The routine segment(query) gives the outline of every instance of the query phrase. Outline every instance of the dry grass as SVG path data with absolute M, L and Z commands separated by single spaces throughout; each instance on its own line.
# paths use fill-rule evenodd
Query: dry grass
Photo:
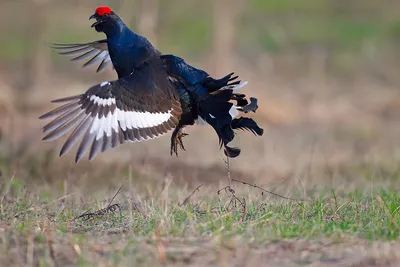
M 157 184 L 147 183 L 128 175 L 128 179 L 114 177 L 123 185 L 121 190 L 112 185 L 107 192 L 88 195 L 93 189 L 77 184 L 64 184 L 61 188 L 54 185 L 29 185 L 15 177 L 3 177 L 1 188 L 0 245 L 0 261 L 2 265 L 33 266 L 127 266 L 133 264 L 137 266 L 205 266 L 253 266 L 258 262 L 264 262 L 266 266 L 300 266 L 307 264 L 314 266 L 396 266 L 400 261 L 398 250 L 400 195 L 395 191 L 369 188 L 357 191 L 320 191 L 306 195 L 307 201 L 291 201 L 267 194 L 256 188 L 235 184 L 235 199 L 228 191 L 217 194 L 216 185 L 197 188 L 182 187 L 168 178 Z M 300 197 L 300 192 L 292 191 L 289 195 Z M 148 190 L 137 190 L 144 185 Z

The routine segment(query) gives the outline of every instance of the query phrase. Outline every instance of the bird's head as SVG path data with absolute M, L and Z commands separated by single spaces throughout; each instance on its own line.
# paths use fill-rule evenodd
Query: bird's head
M 90 16 L 89 20 L 92 19 L 96 19 L 96 22 L 95 22 L 90 26 L 95 28 L 97 32 L 103 32 L 107 34 L 108 33 L 114 30 L 116 26 L 120 21 L 120 19 L 109 7 L 105 6 L 100 6 L 96 9 L 94 14 Z

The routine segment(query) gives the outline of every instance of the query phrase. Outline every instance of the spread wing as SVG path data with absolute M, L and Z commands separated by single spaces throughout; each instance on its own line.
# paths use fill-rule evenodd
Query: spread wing
M 61 149 L 60 156 L 66 154 L 81 139 L 76 155 L 77 163 L 90 148 L 89 160 L 93 159 L 98 153 L 103 152 L 126 142 L 139 142 L 156 138 L 163 135 L 172 129 L 178 124 L 182 112 L 179 100 L 179 96 L 156 60 L 144 64 L 129 76 L 118 80 L 103 83 L 93 86 L 84 94 L 52 101 L 58 103 L 63 103 L 63 105 L 41 116 L 40 119 L 53 119 L 50 123 L 43 127 L 43 131 L 46 135 L 42 140 L 51 141 L 57 139 L 73 130 Z
M 68 56 L 73 57 L 70 61 L 85 61 L 83 67 L 94 65 L 98 65 L 96 72 L 100 72 L 107 68 L 108 66 L 112 65 L 111 59 L 109 55 L 107 43 L 106 39 L 101 40 L 87 43 L 77 44 L 52 44 L 51 47 L 59 52 L 60 55 Z

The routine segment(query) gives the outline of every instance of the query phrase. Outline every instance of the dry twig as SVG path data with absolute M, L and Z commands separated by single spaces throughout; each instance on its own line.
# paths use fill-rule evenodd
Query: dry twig
M 179 203 L 179 207 L 181 207 L 185 205 L 189 202 L 191 198 L 195 193 L 195 192 L 200 190 L 198 189 L 203 186 L 202 185 L 201 183 L 189 196 L 185 198 L 183 202 L 180 204 Z
M 348 205 L 351 201 L 352 200 L 348 200 L 348 201 L 344 203 L 338 207 L 336 209 L 334 213 L 330 216 L 329 216 L 328 220 L 329 220 L 333 221 L 337 215 L 340 219 L 344 220 L 343 219 L 339 214 L 338 212 L 344 207 Z M 338 205 L 336 204 L 335 204 L 336 206 Z
M 232 179 L 233 182 L 241 183 L 248 186 L 256 188 L 260 190 L 264 193 L 264 192 L 287 200 L 295 201 L 299 201 L 304 202 L 308 200 L 296 199 L 292 198 L 280 195 L 280 194 L 275 193 L 271 191 L 269 191 L 255 184 L 253 184 L 243 181 L 235 179 Z
M 94 212 L 89 212 L 89 210 L 86 211 L 82 214 L 78 216 L 73 219 L 74 221 L 78 219 L 82 219 L 85 221 L 95 217 L 103 216 L 109 213 L 115 213 L 117 209 L 118 209 L 121 214 L 121 205 L 119 204 L 112 204 L 112 203 L 115 198 L 119 193 L 121 190 L 123 186 L 122 184 L 121 186 L 113 197 L 109 203 L 106 208 L 101 209 Z

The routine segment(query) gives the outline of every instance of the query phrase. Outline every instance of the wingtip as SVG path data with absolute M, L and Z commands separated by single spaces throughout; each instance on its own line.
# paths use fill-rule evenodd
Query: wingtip
M 68 153 L 69 149 L 68 150 L 65 143 L 64 145 L 61 149 L 59 155 L 59 157 L 63 157 L 64 155 Z
M 43 142 L 52 141 L 50 137 L 51 137 L 51 133 L 48 134 L 42 138 L 42 140 Z
M 41 120 L 47 119 L 52 117 L 53 115 L 54 110 L 52 110 L 46 113 L 41 115 L 39 118 Z M 46 127 L 41 128 L 43 129 Z
M 81 161 L 81 158 L 80 157 L 76 157 L 74 161 L 76 165 L 77 164 Z
M 47 45 L 48 46 L 54 49 L 58 49 L 56 48 L 63 45 L 62 44 L 54 43 L 46 43 Z
M 75 160 L 74 160 L 77 165 L 83 158 L 85 154 L 86 153 L 82 153 L 78 148 L 78 151 L 75 157 Z
M 235 76 L 233 77 L 232 77 L 228 80 L 231 81 L 232 81 L 238 78 L 240 76 Z M 234 73 L 230 74 L 233 75 L 233 74 Z
M 54 139 L 58 139 L 53 137 L 53 136 L 50 135 L 53 133 L 49 133 L 49 134 L 42 138 L 42 142 L 50 142 L 56 140 Z
M 51 100 L 51 103 L 55 103 L 70 102 L 75 101 L 79 102 L 77 101 L 84 95 L 82 94 L 80 95 L 76 95 L 68 97 L 61 98 L 57 99 Z

